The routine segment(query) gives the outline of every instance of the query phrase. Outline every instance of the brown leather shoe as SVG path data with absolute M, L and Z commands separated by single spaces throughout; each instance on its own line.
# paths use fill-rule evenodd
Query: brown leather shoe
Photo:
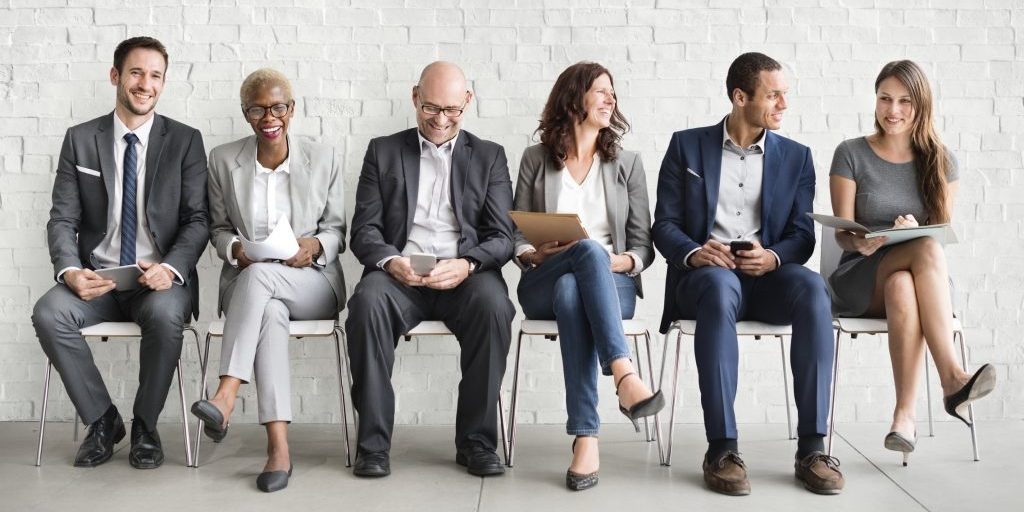
M 844 478 L 839 468 L 840 463 L 838 459 L 819 451 L 816 451 L 795 462 L 795 477 L 803 483 L 805 488 L 814 493 L 824 495 L 832 495 L 839 494 L 843 489 L 845 482 Z
M 716 460 L 710 461 L 706 453 L 702 466 L 705 481 L 710 490 L 723 494 L 733 496 L 742 496 L 750 494 L 750 486 L 744 463 L 737 452 L 729 451 Z

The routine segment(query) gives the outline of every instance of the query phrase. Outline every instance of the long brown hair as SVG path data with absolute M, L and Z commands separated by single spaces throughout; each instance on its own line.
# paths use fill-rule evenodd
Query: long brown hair
M 584 121 L 587 115 L 583 107 L 583 98 L 595 80 L 602 75 L 607 75 L 614 88 L 614 83 L 611 73 L 602 65 L 592 62 L 580 62 L 570 66 L 561 73 L 553 86 L 535 133 L 540 133 L 540 141 L 548 150 L 552 160 L 558 166 L 563 165 L 569 150 L 576 143 L 574 129 L 575 125 Z M 622 137 L 629 129 L 630 125 L 619 110 L 617 100 L 610 121 L 610 126 L 599 131 L 597 143 L 597 151 L 603 161 L 609 161 L 616 158 Z
M 928 215 L 927 224 L 935 224 L 949 222 L 951 214 L 947 198 L 947 173 L 953 164 L 948 150 L 938 137 L 933 122 L 933 98 L 928 81 L 922 69 L 915 63 L 909 60 L 901 60 L 888 63 L 883 67 L 875 81 L 876 94 L 881 83 L 889 77 L 895 77 L 909 92 L 915 112 L 915 116 L 911 131 L 911 142 L 919 189 Z M 874 124 L 879 137 L 885 136 L 876 116 Z

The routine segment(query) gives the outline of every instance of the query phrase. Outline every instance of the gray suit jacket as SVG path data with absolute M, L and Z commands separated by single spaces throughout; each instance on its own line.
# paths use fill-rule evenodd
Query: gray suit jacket
M 641 159 L 636 152 L 620 150 L 615 160 L 601 163 L 599 170 L 604 184 L 609 222 L 612 227 L 612 246 L 616 254 L 628 251 L 640 256 L 644 270 L 653 263 L 654 255 L 650 233 L 651 223 L 646 178 Z M 540 143 L 526 149 L 521 159 L 514 203 L 514 210 L 538 212 L 556 212 L 563 170 L 552 162 L 547 149 Z M 529 243 L 520 231 L 515 230 L 515 250 Z M 641 277 L 637 274 L 634 278 L 638 296 L 643 297 Z
M 154 118 L 147 149 L 145 184 L 145 215 L 156 250 L 162 262 L 171 265 L 180 273 L 191 293 L 193 316 L 198 316 L 198 281 L 195 266 L 208 241 L 208 217 L 206 200 L 207 163 L 201 134 L 198 130 L 157 114 Z M 47 228 L 49 250 L 55 273 L 67 267 L 96 268 L 91 255 L 106 235 L 109 198 L 114 197 L 116 174 L 113 134 L 113 113 L 68 128 L 61 151 L 52 194 L 52 206 Z
M 339 311 L 345 306 L 346 292 L 339 254 L 344 251 L 346 230 L 342 168 L 343 157 L 330 146 L 289 135 L 289 193 L 291 201 L 290 225 L 297 237 L 316 237 L 320 239 L 326 264 L 321 270 L 332 286 Z M 253 225 L 252 197 L 256 158 L 256 139 L 254 135 L 215 148 L 210 152 L 209 197 L 211 219 L 210 232 L 211 243 L 224 263 L 221 270 L 218 313 L 223 303 L 223 293 L 241 271 L 228 263 L 230 255 L 225 252 L 229 241 L 240 231 L 245 238 L 252 239 Z
M 384 257 L 401 255 L 413 222 L 418 194 L 420 151 L 416 128 L 370 140 L 359 179 L 351 239 L 352 251 L 364 266 L 364 274 L 380 269 L 375 265 Z M 504 149 L 498 144 L 478 138 L 467 131 L 461 130 L 454 149 L 451 173 L 451 203 L 461 230 L 457 256 L 473 258 L 480 263 L 476 271 L 498 270 L 511 258 L 513 226 L 508 213 L 512 204 L 512 191 Z

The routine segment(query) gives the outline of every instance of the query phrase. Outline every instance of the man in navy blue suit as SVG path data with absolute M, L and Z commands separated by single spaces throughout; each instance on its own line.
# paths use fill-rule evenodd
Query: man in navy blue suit
M 734 408 L 738 369 L 737 320 L 752 320 L 793 326 L 791 355 L 795 396 L 799 417 L 795 473 L 808 490 L 821 494 L 838 494 L 845 483 L 837 459 L 824 454 L 833 354 L 830 300 L 820 275 L 802 266 L 812 254 L 815 242 L 812 222 L 804 213 L 811 211 L 815 188 L 815 175 L 810 149 L 770 131 L 779 128 L 786 106 L 787 84 L 780 63 L 761 53 L 745 53 L 729 66 L 726 86 L 733 110 L 720 124 L 682 131 L 673 135 L 660 171 L 653 231 L 654 244 L 669 262 L 661 332 L 676 318 L 696 319 L 695 352 L 708 447 L 703 463 L 704 479 L 710 490 L 731 495 L 749 495 L 750 486 L 738 448 Z M 749 242 L 749 249 L 731 251 L 732 241 Z

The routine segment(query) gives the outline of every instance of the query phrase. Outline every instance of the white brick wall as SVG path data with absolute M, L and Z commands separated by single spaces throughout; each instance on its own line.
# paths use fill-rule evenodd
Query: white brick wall
M 1021 170 L 1024 135 L 1024 1 L 1018 0 L 764 0 L 760 1 L 636 0 L 516 1 L 426 0 L 236 0 L 171 0 L 123 3 L 107 0 L 0 0 L 0 323 L 0 420 L 27 420 L 38 416 L 43 360 L 28 319 L 32 303 L 52 284 L 44 233 L 55 162 L 65 127 L 110 111 L 115 93 L 106 79 L 115 43 L 126 37 L 148 33 L 168 45 L 172 62 L 160 112 L 202 129 L 208 149 L 249 133 L 237 112 L 237 89 L 246 72 L 271 64 L 293 78 L 300 108 L 293 129 L 344 149 L 349 217 L 359 168 L 368 139 L 414 125 L 409 90 L 423 64 L 440 57 L 461 63 L 471 78 L 477 99 L 464 122 L 467 129 L 505 145 L 515 174 L 521 152 L 530 142 L 542 105 L 558 72 L 579 59 L 598 60 L 614 72 L 623 110 L 634 127 L 624 146 L 643 152 L 652 194 L 664 149 L 672 131 L 717 122 L 728 110 L 723 84 L 728 63 L 742 50 L 764 51 L 786 64 L 792 91 L 783 133 L 813 147 L 819 175 L 816 211 L 828 212 L 827 168 L 837 142 L 872 130 L 872 79 L 885 61 L 907 57 L 918 61 L 929 73 L 937 94 L 937 120 L 945 141 L 958 153 L 963 170 L 955 221 L 962 243 L 949 249 L 973 360 L 995 362 L 1002 383 L 994 396 L 977 407 L 982 418 L 1024 418 L 1024 352 L 1021 348 L 1024 263 L 1024 175 Z M 395 370 L 401 423 L 452 423 L 458 349 L 453 339 L 424 339 L 401 344 Z M 845 346 L 838 420 L 887 420 L 894 402 L 885 341 L 869 337 Z M 337 421 L 338 408 L 331 347 L 321 340 L 295 341 L 292 364 L 297 421 Z M 744 340 L 737 412 L 741 422 L 785 421 L 776 345 Z M 525 344 L 521 419 L 554 423 L 565 421 L 557 344 L 532 339 Z M 138 361 L 135 346 L 118 341 L 94 345 L 96 358 L 119 405 L 130 409 Z M 666 266 L 660 258 L 645 275 L 648 298 L 639 304 L 638 318 L 657 325 Z M 700 421 L 693 354 L 686 345 L 681 415 L 685 421 Z M 203 329 L 214 309 L 218 262 L 208 250 L 201 261 Z M 190 401 L 198 391 L 196 349 L 190 342 L 185 353 Z M 608 421 L 618 421 L 611 382 L 603 380 L 601 412 Z M 65 393 L 51 397 L 54 416 L 72 417 Z M 349 253 L 343 256 L 350 290 L 361 270 Z M 243 419 L 255 420 L 251 388 L 245 388 Z M 519 273 L 510 266 L 504 272 L 514 293 Z M 166 416 L 175 418 L 176 400 L 172 392 Z

